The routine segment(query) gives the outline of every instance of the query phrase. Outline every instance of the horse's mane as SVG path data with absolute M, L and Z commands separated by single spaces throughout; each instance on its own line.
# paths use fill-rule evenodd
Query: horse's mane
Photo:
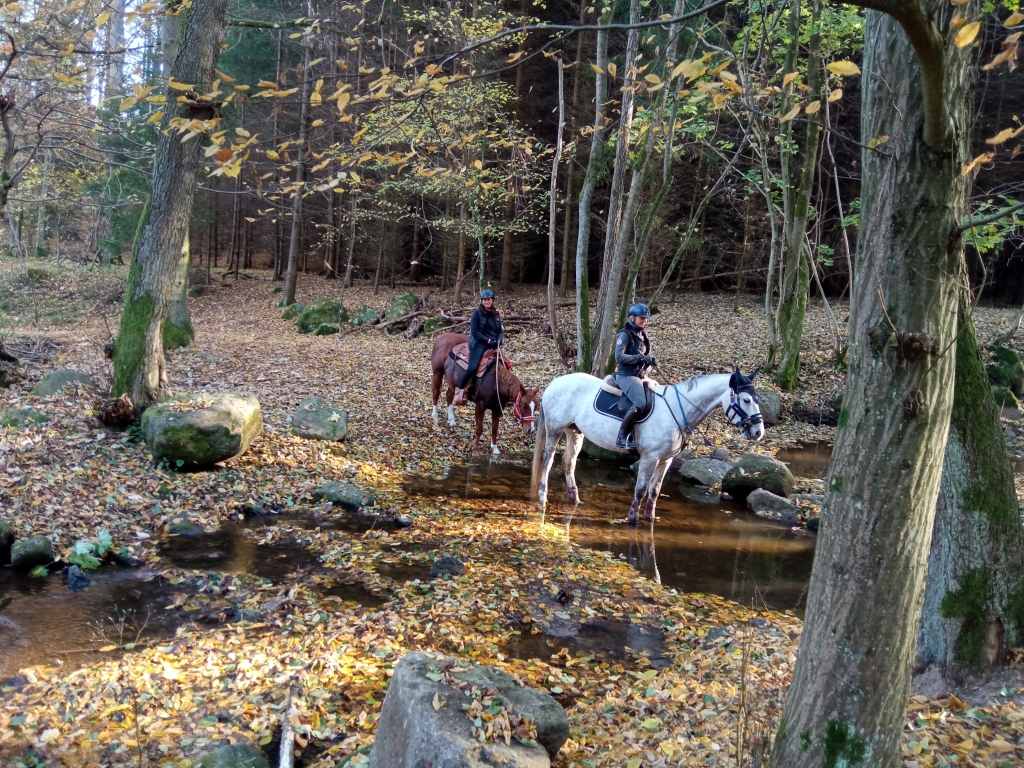
M 718 374 L 701 374 L 690 378 L 678 383 L 676 386 L 683 392 L 689 392 L 695 387 L 704 379 Z
M 504 396 L 514 399 L 526 388 L 518 377 L 503 364 L 499 360 L 496 364 L 499 388 L 504 388 L 508 394 Z

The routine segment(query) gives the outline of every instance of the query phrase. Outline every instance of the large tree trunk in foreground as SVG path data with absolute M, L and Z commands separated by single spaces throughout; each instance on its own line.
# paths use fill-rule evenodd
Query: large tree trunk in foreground
M 872 10 L 867 15 L 862 112 L 862 146 L 880 134 L 891 137 L 882 151 L 863 151 L 863 203 L 850 322 L 850 363 L 810 586 L 803 639 L 770 763 L 776 768 L 817 768 L 843 765 L 894 768 L 900 764 L 900 746 L 922 605 L 933 521 L 952 404 L 958 288 L 962 271 L 962 239 L 957 229 L 964 217 L 966 181 L 960 170 L 969 150 L 970 53 L 945 44 L 923 7 L 903 20 L 915 33 L 913 48 L 897 20 Z M 934 24 L 945 31 L 955 6 L 939 8 Z M 918 63 L 923 50 L 927 69 Z
M 1024 535 L 1005 438 L 965 301 L 960 306 L 960 330 L 957 341 L 955 393 L 934 525 L 916 664 L 921 667 L 934 664 L 948 670 L 970 670 L 1001 663 L 1004 646 L 1024 644 Z
M 173 117 L 212 120 L 216 111 L 209 106 L 182 104 L 175 107 L 178 91 L 168 93 L 168 103 L 154 158 L 152 194 L 142 217 L 127 284 L 119 332 L 114 346 L 114 381 L 112 396 L 128 393 L 137 410 L 141 410 L 165 398 L 169 394 L 162 340 L 164 324 L 181 264 L 183 246 L 190 220 L 202 153 L 201 142 L 195 139 L 182 143 L 182 135 L 168 126 Z M 197 89 L 206 89 L 212 80 L 223 37 L 227 0 L 196 0 L 187 13 L 181 46 L 171 69 L 171 76 L 177 81 L 195 85 Z
M 191 322 L 188 309 L 190 250 L 189 233 L 186 229 L 178 267 L 172 292 L 171 302 L 168 311 L 163 330 L 163 345 L 165 351 L 177 348 L 190 346 L 194 339 L 194 329 Z

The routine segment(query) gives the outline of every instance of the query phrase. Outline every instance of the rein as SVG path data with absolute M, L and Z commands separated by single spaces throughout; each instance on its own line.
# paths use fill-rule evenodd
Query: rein
M 731 419 L 734 414 L 742 420 L 738 423 L 734 423 L 735 426 L 744 428 L 763 423 L 763 415 L 759 413 L 751 415 L 746 412 L 739 403 L 737 396 L 737 391 L 732 390 L 730 394 L 730 403 L 725 411 L 727 418 Z M 739 392 L 745 392 L 751 395 L 755 403 L 759 403 L 759 399 L 753 385 L 747 385 L 739 387 Z
M 502 418 L 505 417 L 504 407 L 501 401 L 501 381 L 500 370 L 503 369 L 514 378 L 518 388 L 513 405 L 512 412 L 518 424 L 523 425 L 531 422 L 535 422 L 536 416 L 526 416 L 520 409 L 520 405 L 525 387 L 522 382 L 509 371 L 505 364 L 503 355 L 499 346 L 497 352 L 495 366 L 496 398 Z

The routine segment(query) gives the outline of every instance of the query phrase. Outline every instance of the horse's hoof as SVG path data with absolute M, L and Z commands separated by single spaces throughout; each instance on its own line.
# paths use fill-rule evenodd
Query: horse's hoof
M 492 455 L 496 455 L 494 456 L 500 455 L 500 451 L 499 449 L 496 445 L 492 445 Z
M 655 504 L 653 501 L 649 500 L 645 506 L 644 515 L 644 521 L 649 523 L 653 523 L 656 519 L 655 510 Z
M 573 488 L 567 489 L 568 502 L 575 504 L 579 502 L 579 497 L 578 488 Z
M 627 519 L 627 524 L 630 526 L 637 526 L 639 523 L 638 515 L 639 509 L 639 500 L 634 500 L 630 507 Z

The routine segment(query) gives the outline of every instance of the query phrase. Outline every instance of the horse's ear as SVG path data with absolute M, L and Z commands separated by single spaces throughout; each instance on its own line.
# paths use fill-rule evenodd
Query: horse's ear
M 762 366 L 758 365 L 749 375 L 750 380 L 753 381 L 760 372 L 762 370 Z

